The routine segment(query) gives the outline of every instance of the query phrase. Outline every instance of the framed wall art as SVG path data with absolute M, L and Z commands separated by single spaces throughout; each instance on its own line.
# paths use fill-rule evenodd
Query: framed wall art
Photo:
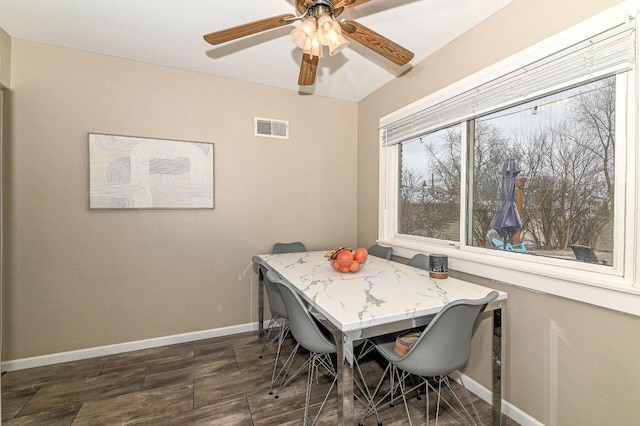
M 89 133 L 90 209 L 214 209 L 214 143 L 206 143 Z

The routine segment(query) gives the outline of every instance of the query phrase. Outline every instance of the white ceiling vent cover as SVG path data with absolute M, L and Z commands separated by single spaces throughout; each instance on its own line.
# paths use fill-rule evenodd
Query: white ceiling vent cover
M 254 120 L 254 132 L 255 136 L 270 137 L 272 138 L 289 139 L 289 126 L 288 121 L 267 119 L 255 117 Z

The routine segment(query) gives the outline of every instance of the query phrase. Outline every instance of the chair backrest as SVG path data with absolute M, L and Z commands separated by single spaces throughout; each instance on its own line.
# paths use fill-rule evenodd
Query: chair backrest
M 276 314 L 282 318 L 288 318 L 286 307 L 283 300 L 278 287 L 267 278 L 269 270 L 262 266 L 259 266 L 262 270 L 264 282 L 270 307 L 272 312 Z
M 278 243 L 274 244 L 272 252 L 274 254 L 286 253 L 303 252 L 308 251 L 302 242 L 293 242 L 291 243 Z
M 381 258 L 389 260 L 391 259 L 392 249 L 391 247 L 385 247 L 377 244 L 373 244 L 368 250 L 368 254 L 371 255 Z
M 445 375 L 463 366 L 469 360 L 471 345 L 471 337 L 487 304 L 499 297 L 497 291 L 492 291 L 484 298 L 473 300 L 463 299 L 451 302 L 442 309 L 429 324 L 418 340 L 407 354 L 394 364 L 410 373 L 426 377 Z
M 572 249 L 577 260 L 582 262 L 591 263 L 600 263 L 592 248 L 588 246 L 578 245 L 570 245 L 571 249 Z
M 287 310 L 290 330 L 296 341 L 302 346 L 310 352 L 323 353 L 336 353 L 336 345 L 328 339 L 320 329 L 318 325 L 297 293 L 293 290 L 273 271 L 267 271 L 267 279 L 277 287 L 282 297 Z
M 263 281 L 266 288 L 270 308 L 272 312 L 282 318 L 287 318 L 287 311 L 278 289 L 267 278 L 267 273 L 270 269 L 266 263 L 258 256 L 253 256 L 252 259 L 253 263 L 258 265 L 259 269 L 260 277 Z
M 269 305 L 273 313 L 274 313 L 283 318 L 288 318 L 286 308 L 278 287 L 267 279 L 267 275 L 268 269 L 265 265 L 261 264 L 260 267 L 264 281 L 269 301 Z M 307 252 L 306 248 L 302 242 L 293 242 L 291 243 L 278 243 L 274 244 L 272 252 L 274 254 L 301 252 Z
M 411 266 L 423 269 L 428 271 L 429 269 L 429 258 L 427 255 L 421 254 L 420 253 L 415 255 L 409 260 L 408 265 Z

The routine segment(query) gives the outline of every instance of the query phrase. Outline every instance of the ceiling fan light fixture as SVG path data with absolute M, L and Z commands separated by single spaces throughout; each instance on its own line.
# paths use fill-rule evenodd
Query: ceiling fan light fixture
M 321 44 L 319 39 L 317 33 L 316 34 L 311 40 L 311 45 L 309 49 L 305 49 L 303 52 L 311 56 L 318 56 L 316 57 L 321 58 L 323 57 L 323 53 L 322 44 Z
M 349 45 L 349 41 L 344 38 L 341 34 L 337 34 L 335 38 L 334 36 L 330 41 L 329 48 L 329 52 L 330 56 L 332 56 L 340 52 Z
M 331 40 L 341 35 L 341 30 L 339 24 L 333 19 L 331 15 L 325 14 L 318 18 L 318 31 L 320 40 L 323 45 L 328 46 L 331 44 Z
M 307 50 L 311 49 L 312 45 L 312 41 L 315 36 L 316 38 L 316 22 L 314 18 L 308 18 L 303 20 L 301 25 L 298 27 L 293 29 L 290 34 L 292 40 L 296 46 L 303 50 Z

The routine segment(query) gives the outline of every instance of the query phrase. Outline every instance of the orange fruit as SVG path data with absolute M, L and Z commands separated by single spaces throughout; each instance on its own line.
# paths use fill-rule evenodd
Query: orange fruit
M 340 271 L 344 273 L 348 273 L 350 271 L 350 267 L 348 263 L 346 266 L 341 266 Z
M 367 259 L 368 255 L 368 253 L 366 249 L 361 247 L 356 250 L 354 254 L 354 259 L 358 261 L 364 261 Z
M 359 261 L 355 260 L 351 262 L 349 269 L 351 272 L 355 272 L 359 271 L 361 266 Z
M 340 265 L 337 261 L 333 261 L 332 264 L 332 266 L 334 269 L 339 271 L 340 269 Z
M 338 262 L 349 261 L 349 262 L 353 260 L 354 260 L 354 254 L 350 251 L 343 251 L 337 255 L 336 259 Z

